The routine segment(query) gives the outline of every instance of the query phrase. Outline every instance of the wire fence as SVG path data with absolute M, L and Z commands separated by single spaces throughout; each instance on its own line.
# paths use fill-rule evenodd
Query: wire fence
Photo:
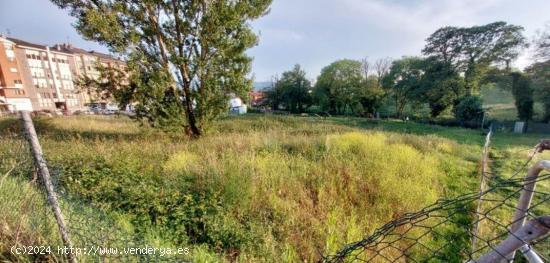
M 346 245 L 334 254 L 324 257 L 324 262 L 488 262 L 500 262 L 513 256 L 513 254 L 502 252 L 502 240 L 517 241 L 525 249 L 524 253 L 535 252 L 546 263 L 550 257 L 550 243 L 548 238 L 550 207 L 549 201 L 550 197 L 550 174 L 541 174 L 536 177 L 531 175 L 524 178 L 518 178 L 518 174 L 524 171 L 532 159 L 532 154 L 528 161 L 517 170 L 511 178 L 505 179 L 495 174 L 491 174 L 492 182 L 484 181 L 487 185 L 485 190 L 475 193 L 466 194 L 455 198 L 442 200 L 415 213 L 409 213 L 384 225 L 372 234 L 359 241 Z M 520 233 L 518 226 L 522 226 L 524 221 L 529 222 L 525 225 L 530 227 L 534 225 L 542 231 L 534 241 L 525 235 L 534 233 L 531 229 L 524 235 Z M 532 198 L 526 209 L 518 210 L 518 200 L 526 195 Z M 550 169 L 550 163 L 544 162 L 535 165 L 534 167 Z M 522 256 L 516 255 L 516 262 L 526 262 Z M 477 239 L 475 247 L 468 241 Z M 524 216 L 513 218 L 518 212 Z M 532 169 L 530 173 L 539 172 Z M 487 261 L 488 255 L 493 258 Z
M 550 227 L 543 216 L 550 215 L 550 174 L 541 174 L 537 177 L 519 177 L 531 163 L 534 153 L 509 179 L 486 171 L 492 180 L 486 182 L 486 187 L 479 192 L 467 194 L 450 199 L 445 199 L 414 213 L 408 213 L 386 224 L 364 239 L 346 245 L 334 254 L 322 257 L 324 262 L 459 262 L 474 261 L 491 252 L 497 256 L 498 260 L 511 256 L 499 252 L 499 243 L 512 236 L 526 245 L 546 262 L 550 262 L 550 241 L 546 234 L 532 241 L 518 235 L 514 225 L 518 225 L 519 220 L 514 218 L 520 198 L 524 193 L 532 193 L 532 199 L 521 221 L 534 222 L 547 232 Z M 161 246 L 129 225 L 120 224 L 116 214 L 111 214 L 96 206 L 65 191 L 61 182 L 61 171 L 55 167 L 50 167 L 52 183 L 55 187 L 67 224 L 68 232 L 77 251 L 58 251 L 64 248 L 51 208 L 48 204 L 43 183 L 35 171 L 28 144 L 19 132 L 14 132 L 2 139 L 10 149 L 0 149 L 10 157 L 0 159 L 0 170 L 9 172 L 0 175 L 0 206 L 6 211 L 0 215 L 0 244 L 1 251 L 9 251 L 5 244 L 15 244 L 19 246 L 48 243 L 59 250 L 47 254 L 21 255 L 10 253 L 0 255 L 1 261 L 30 262 L 67 262 L 67 253 L 75 254 L 79 262 L 190 262 L 189 256 L 169 251 L 151 251 Z M 34 235 L 26 235 L 25 225 L 41 231 L 30 231 Z M 522 256 L 525 252 L 516 254 L 516 262 L 526 262 Z M 26 178 L 25 183 L 13 182 L 16 178 Z M 474 236 L 477 241 L 474 247 L 471 242 Z M 129 251 L 130 247 L 139 250 Z
M 21 131 L 7 133 L 2 137 L 1 152 L 7 154 L 0 159 L 0 171 L 8 171 L 0 175 L 0 244 L 0 262 L 70 262 L 70 256 L 75 257 L 77 262 L 190 262 L 187 251 L 177 251 L 181 249 L 162 244 L 156 243 L 154 239 L 144 236 L 142 231 L 136 231 L 127 220 L 116 220 L 120 215 L 110 213 L 87 200 L 74 196 L 63 187 L 61 170 L 54 166 L 48 166 L 52 183 L 55 189 L 72 243 L 72 247 L 67 247 L 61 238 L 59 229 L 52 211 L 52 207 L 47 198 L 48 194 L 43 180 L 36 171 L 30 148 Z M 32 247 L 33 251 L 28 251 Z

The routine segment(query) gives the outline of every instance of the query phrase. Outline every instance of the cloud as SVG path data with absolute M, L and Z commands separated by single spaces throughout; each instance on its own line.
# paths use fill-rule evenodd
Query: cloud
M 529 37 L 537 27 L 541 27 L 548 18 L 546 11 L 550 9 L 550 0 L 540 0 L 521 1 L 513 0 L 337 0 L 301 0 L 297 1 L 285 0 L 275 0 L 269 15 L 253 23 L 256 30 L 262 33 L 259 46 L 249 52 L 255 57 L 253 69 L 258 79 L 268 79 L 272 75 L 289 69 L 296 63 L 302 64 L 310 78 L 315 78 L 323 67 L 337 59 L 346 58 L 358 59 L 367 56 L 371 59 L 375 59 L 388 56 L 396 58 L 406 55 L 419 55 L 427 37 L 438 28 L 445 26 L 469 26 L 485 24 L 497 21 L 501 21 L 524 26 Z M 530 61 L 525 57 L 521 57 L 516 65 L 525 65 Z
M 526 27 L 525 35 L 529 37 L 549 19 L 550 0 L 529 0 L 525 1 L 511 0 L 274 0 L 269 14 L 251 23 L 255 32 L 260 33 L 260 45 L 247 52 L 254 57 L 253 71 L 259 80 L 267 80 L 273 75 L 290 69 L 294 64 L 299 63 L 304 67 L 310 78 L 315 78 L 323 67 L 338 59 L 346 58 L 357 59 L 367 56 L 372 60 L 387 56 L 397 58 L 406 55 L 419 55 L 427 37 L 437 29 L 443 26 L 466 26 L 479 25 L 497 21 L 502 21 Z M 89 49 L 105 49 L 96 43 L 83 40 L 70 24 L 74 21 L 65 10 L 60 10 L 49 1 L 39 0 L 0 0 L 0 31 L 4 32 L 8 27 L 14 36 L 38 43 L 53 44 L 70 40 L 74 44 Z M 525 53 L 515 65 L 522 67 L 530 63 L 529 54 Z
M 475 24 L 477 21 L 476 17 L 481 13 L 490 10 L 503 0 L 464 0 L 460 1 L 452 0 L 428 1 L 412 1 L 407 4 L 391 1 L 369 0 L 342 0 L 341 3 L 347 7 L 346 11 L 347 15 L 356 17 L 360 21 L 367 21 L 376 26 L 390 30 L 395 30 L 404 31 L 423 36 L 432 32 L 437 28 L 448 25 L 464 25 Z

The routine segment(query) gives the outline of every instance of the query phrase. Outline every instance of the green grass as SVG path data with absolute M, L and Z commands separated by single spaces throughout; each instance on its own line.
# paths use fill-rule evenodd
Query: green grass
M 451 197 L 477 190 L 478 178 L 477 171 L 484 135 L 481 131 L 394 121 L 371 121 L 360 118 L 277 117 L 257 115 L 221 119 L 203 137 L 192 141 L 182 134 L 165 133 L 137 124 L 127 118 L 87 116 L 35 120 L 42 145 L 59 187 L 65 190 L 65 203 L 82 243 L 109 241 L 115 236 L 121 237 L 118 241 L 136 237 L 143 243 L 169 247 L 190 247 L 192 253 L 184 258 L 199 262 L 281 262 L 314 261 L 319 259 L 319 251 L 333 253 L 346 243 L 356 241 L 392 219 L 397 218 L 406 212 L 415 211 L 443 197 Z M 0 176 L 21 160 L 29 160 L 19 133 L 18 121 L 11 119 L 0 119 L 0 144 Z M 499 172 L 506 176 L 515 165 L 505 168 L 509 160 L 523 157 L 523 150 L 537 143 L 541 135 L 518 135 L 499 133 L 494 139 L 495 162 L 499 162 Z M 22 233 L 40 238 L 25 241 L 33 244 L 58 242 L 54 228 L 37 227 L 31 211 L 21 209 L 21 201 L 0 203 L 0 208 L 14 210 L 14 215 L 3 222 L 9 228 L 22 224 Z M 26 191 L 37 192 L 27 185 L 30 169 L 28 165 L 19 167 L 8 176 L 10 184 L 0 185 L 0 198 L 13 199 L 14 192 Z M 14 260 L 5 249 L 14 239 L 14 233 L 6 232 L 8 237 L 2 237 L 2 259 Z M 38 198 L 34 206 L 40 207 L 44 202 Z M 91 228 L 95 224 L 103 226 L 101 231 Z M 16 216 L 28 218 L 17 223 Z
M 482 89 L 482 95 L 484 107 L 487 112 L 488 118 L 492 120 L 503 121 L 513 121 L 518 120 L 516 106 L 515 108 L 514 99 L 510 91 L 501 89 L 496 87 L 487 87 Z M 542 119 L 543 115 L 543 108 L 542 104 L 538 102 L 534 104 L 534 120 L 538 120 Z

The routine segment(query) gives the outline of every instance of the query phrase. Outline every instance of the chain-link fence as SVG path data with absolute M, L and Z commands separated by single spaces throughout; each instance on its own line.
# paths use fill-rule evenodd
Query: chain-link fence
M 525 178 L 519 178 L 519 174 L 529 165 L 530 159 L 510 178 L 504 179 L 493 173 L 492 179 L 487 188 L 478 193 L 466 194 L 455 198 L 442 200 L 415 213 L 409 213 L 388 223 L 360 241 L 346 245 L 335 254 L 324 257 L 324 262 L 500 262 L 512 257 L 515 249 L 521 248 L 522 253 L 516 253 L 516 262 L 524 262 L 525 258 L 519 254 L 533 255 L 544 261 L 537 261 L 531 258 L 529 262 L 550 262 L 550 244 L 547 233 L 550 228 L 550 206 L 548 201 L 550 197 L 550 174 L 538 174 L 545 169 L 550 170 L 550 162 L 546 161 L 539 162 L 532 167 Z M 473 231 L 475 225 L 478 225 L 477 231 Z M 477 202 L 482 204 L 476 209 Z M 475 245 L 470 241 L 475 239 Z M 529 202 L 525 203 L 527 197 Z
M 529 243 L 530 247 L 523 247 L 523 252 L 516 255 L 517 262 L 526 262 L 522 255 L 533 251 L 547 262 L 550 257 L 550 241 L 542 234 L 549 229 L 547 217 L 550 213 L 549 199 L 550 195 L 550 174 L 541 174 L 536 177 L 530 176 L 524 178 L 520 176 L 530 164 L 530 159 L 510 178 L 504 178 L 492 173 L 492 179 L 484 190 L 450 199 L 442 200 L 415 213 L 409 213 L 386 224 L 364 239 L 347 245 L 335 253 L 324 257 L 324 262 L 463 262 L 477 259 L 491 253 L 497 258 L 496 262 L 511 255 L 502 252 L 500 244 L 506 239 L 520 240 L 521 246 Z M 56 167 L 49 167 L 52 181 L 57 193 L 73 245 L 79 251 L 52 251 L 46 254 L 22 255 L 11 253 L 0 255 L 0 260 L 22 262 L 29 261 L 66 262 L 68 252 L 76 255 L 78 262 L 182 262 L 189 261 L 186 255 L 165 251 L 151 251 L 161 245 L 144 236 L 142 231 L 135 231 L 131 225 L 124 224 L 125 220 L 117 220 L 118 215 L 109 213 L 80 198 L 65 191 L 59 181 L 61 174 Z M 29 146 L 19 131 L 13 132 L 3 138 L 6 149 L 0 149 L 9 156 L 0 160 L 0 169 L 8 172 L 0 175 L 0 203 L 5 211 L 0 216 L 0 236 L 2 251 L 9 251 L 7 244 L 20 246 L 40 244 L 48 244 L 55 248 L 64 248 L 55 220 L 47 201 L 44 187 L 34 168 Z M 525 220 L 527 227 L 534 224 L 538 237 L 532 241 L 517 232 Z M 518 199 L 527 193 L 533 194 L 529 206 L 520 212 L 526 216 L 514 219 L 518 211 Z M 550 163 L 539 163 L 539 168 L 550 168 Z M 477 231 L 473 231 L 473 225 L 478 225 Z M 482 202 L 476 210 L 478 200 Z M 475 236 L 475 246 L 471 245 Z
M 51 204 L 48 200 L 48 193 L 42 178 L 36 170 L 29 145 L 23 133 L 21 125 L 10 125 L 21 129 L 16 131 L 5 130 L 0 147 L 0 152 L 5 154 L 0 160 L 0 171 L 7 171 L 0 175 L 0 231 L 0 262 L 69 262 L 71 254 L 79 262 L 189 262 L 189 251 L 177 251 L 182 249 L 158 243 L 144 236 L 142 231 L 137 231 L 119 215 L 98 207 L 88 201 L 68 193 L 60 182 L 61 171 L 54 166 L 48 166 L 51 178 L 65 221 L 68 235 L 72 242 L 72 248 L 67 246 L 61 238 L 59 228 L 53 213 Z

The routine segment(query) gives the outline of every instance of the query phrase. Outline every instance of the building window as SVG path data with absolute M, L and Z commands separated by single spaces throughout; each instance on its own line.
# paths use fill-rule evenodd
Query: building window
M 20 80 L 14 80 L 14 84 L 22 84 L 22 81 Z
M 15 73 L 19 72 L 17 70 L 17 69 L 12 67 L 11 69 L 10 67 L 10 72 Z
M 14 90 L 14 93 L 17 95 L 25 95 L 25 91 L 21 89 L 16 89 L 18 90 Z

